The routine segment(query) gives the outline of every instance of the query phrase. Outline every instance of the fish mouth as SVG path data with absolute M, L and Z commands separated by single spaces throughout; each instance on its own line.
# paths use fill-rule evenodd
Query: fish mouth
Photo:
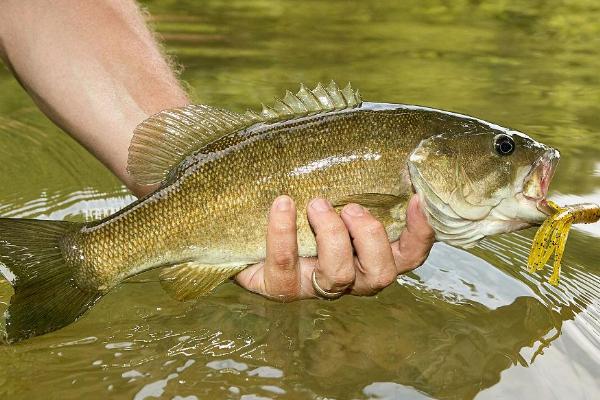
M 554 149 L 549 149 L 534 163 L 524 180 L 523 189 L 522 194 L 526 199 L 535 203 L 538 210 L 546 215 L 551 215 L 553 211 L 549 206 L 546 198 L 549 186 L 560 158 L 560 153 Z

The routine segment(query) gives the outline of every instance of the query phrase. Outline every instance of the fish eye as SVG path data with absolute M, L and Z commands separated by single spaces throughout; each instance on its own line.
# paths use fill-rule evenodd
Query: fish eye
M 501 156 L 505 156 L 509 155 L 513 153 L 515 149 L 515 143 L 513 139 L 509 136 L 504 134 L 499 134 L 494 139 L 494 144 L 496 152 Z

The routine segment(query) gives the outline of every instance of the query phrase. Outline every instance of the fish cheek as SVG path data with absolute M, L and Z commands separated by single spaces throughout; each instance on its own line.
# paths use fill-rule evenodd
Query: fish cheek
M 456 187 L 455 199 L 459 199 L 465 204 L 461 205 L 479 207 L 483 209 L 496 206 L 506 195 L 506 190 L 511 181 L 511 169 L 510 158 L 497 156 L 493 148 L 493 133 L 483 132 L 484 133 L 459 135 L 453 140 L 449 140 L 447 144 L 454 147 L 455 151 L 454 157 L 456 167 L 454 180 Z
M 448 203 L 451 195 L 456 187 L 455 176 L 456 178 L 456 160 L 450 147 L 444 146 L 446 141 L 439 135 L 423 140 L 411 154 L 408 163 L 411 181 L 417 192 L 426 195 L 429 191 L 442 201 Z
M 463 218 L 471 220 L 481 219 L 487 215 L 492 207 L 496 206 L 500 202 L 505 191 L 501 190 L 508 176 L 490 148 L 491 139 L 486 134 L 476 135 L 467 135 L 441 134 L 422 141 L 409 157 L 409 166 L 414 187 L 426 196 L 434 195 L 438 199 L 451 207 L 454 212 Z
M 470 171 L 464 170 L 461 178 L 459 187 L 461 187 L 464 200 L 470 204 L 481 206 L 496 206 L 503 198 L 507 197 L 509 187 L 510 179 L 508 179 L 510 175 L 501 170 L 497 165 L 487 165 L 487 161 L 479 164 L 478 170 Z

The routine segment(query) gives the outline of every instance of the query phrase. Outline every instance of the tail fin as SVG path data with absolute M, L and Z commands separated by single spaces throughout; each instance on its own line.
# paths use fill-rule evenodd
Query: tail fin
M 78 228 L 79 224 L 69 222 L 0 218 L 0 271 L 15 289 L 6 316 L 6 341 L 15 342 L 56 330 L 73 322 L 95 303 L 103 295 L 99 291 L 83 290 L 76 285 L 74 277 L 75 269 L 65 260 L 59 241 L 66 233 Z

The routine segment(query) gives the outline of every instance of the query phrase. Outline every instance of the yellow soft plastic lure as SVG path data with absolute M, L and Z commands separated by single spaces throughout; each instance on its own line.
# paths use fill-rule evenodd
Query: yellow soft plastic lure
M 536 233 L 528 260 L 528 270 L 532 273 L 543 268 L 553 253 L 555 254 L 554 258 L 553 271 L 549 281 L 553 285 L 558 285 L 561 266 L 561 262 L 571 225 L 579 223 L 593 223 L 600 220 L 600 206 L 589 203 L 564 206 L 560 206 L 553 202 L 548 200 L 547 204 L 555 212 L 545 220 Z

